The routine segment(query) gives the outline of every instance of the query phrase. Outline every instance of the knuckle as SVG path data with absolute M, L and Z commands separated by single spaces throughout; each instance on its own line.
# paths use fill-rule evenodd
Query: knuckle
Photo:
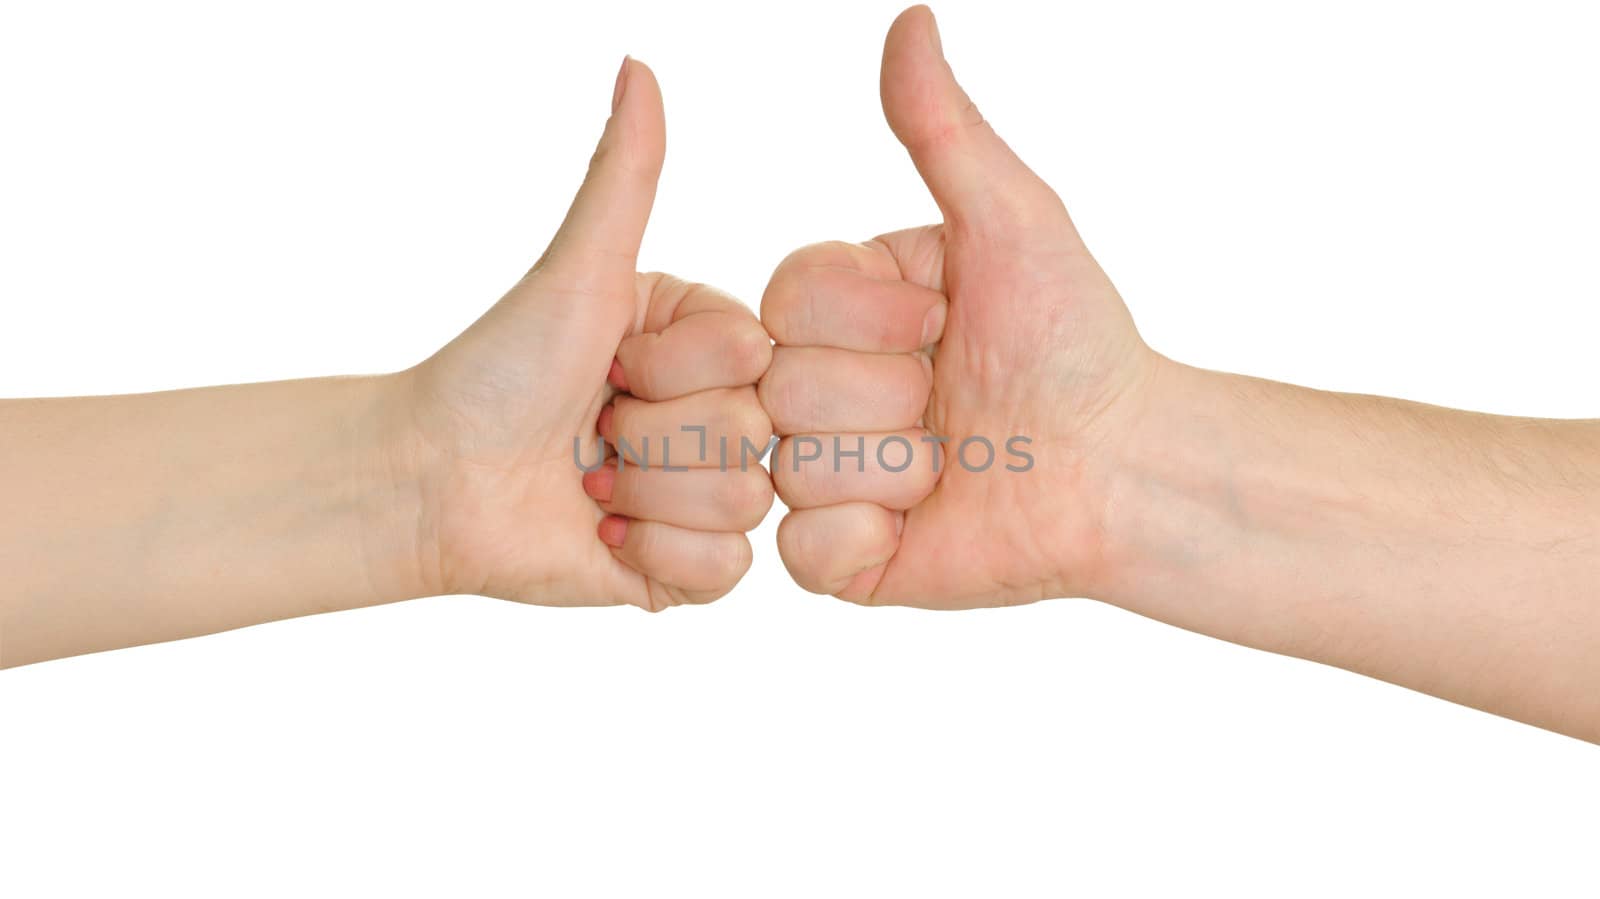
M 779 473 L 775 471 L 772 478 L 775 495 L 790 508 L 803 508 L 804 506 L 789 475 Z
M 758 381 L 768 369 L 772 358 L 772 344 L 764 328 L 755 319 L 741 318 L 735 328 L 728 348 L 730 368 L 737 383 L 753 384 Z
M 933 470 L 931 464 L 918 464 L 913 466 L 904 473 L 909 475 L 905 495 L 898 504 L 902 511 L 916 505 L 929 496 L 936 488 L 941 474 Z
M 726 433 L 732 442 L 745 439 L 758 446 L 765 443 L 772 431 L 772 424 L 767 411 L 753 387 L 738 389 L 733 402 L 724 407 Z
M 616 141 L 602 140 L 597 145 L 589 158 L 588 171 L 590 177 L 602 170 L 617 156 Z
M 770 477 L 762 470 L 741 473 L 741 479 L 746 483 L 746 518 L 742 529 L 747 531 L 755 528 L 763 521 L 770 510 L 774 499 L 774 489 Z
M 795 357 L 787 352 L 776 355 L 767 376 L 762 382 L 762 402 L 769 415 L 769 424 L 780 432 L 789 433 L 804 430 L 807 424 L 815 422 L 812 379 L 805 377 L 803 371 L 797 370 Z
M 771 475 L 776 495 L 787 505 L 793 508 L 803 507 L 804 503 L 799 489 L 801 485 L 798 481 L 799 476 L 790 460 L 793 450 L 792 438 L 784 438 L 774 450 L 771 459 Z
M 914 357 L 907 357 L 909 365 L 905 374 L 898 382 L 902 389 L 897 392 L 897 398 L 900 404 L 897 410 L 907 423 L 917 420 L 926 409 L 932 386 L 931 367 L 924 356 L 920 358 Z
M 849 246 L 839 240 L 808 245 L 794 251 L 782 260 L 775 270 L 763 295 L 761 306 L 761 319 L 777 340 L 803 341 L 809 333 L 813 320 L 813 311 L 806 282 L 813 267 L 837 256 L 842 248 Z
M 785 276 L 792 276 L 814 265 L 819 257 L 828 251 L 830 242 L 820 242 L 802 246 L 789 253 L 779 264 L 774 271 L 773 281 Z
M 776 362 L 756 385 L 757 399 L 763 410 L 773 430 L 778 430 L 783 419 L 783 411 L 778 405 L 779 396 L 780 378 L 777 374 L 778 367 Z
M 770 506 L 772 495 L 771 479 L 751 472 L 730 472 L 719 478 L 716 502 L 730 523 L 740 530 L 747 530 L 759 524 Z
M 707 570 L 719 576 L 719 581 L 724 588 L 731 588 L 749 568 L 753 557 L 749 541 L 741 534 L 730 534 L 709 543 L 706 548 L 706 556 Z
M 608 136 L 599 142 L 590 162 L 591 172 L 609 168 L 622 172 L 629 176 L 654 178 L 658 176 L 662 166 L 662 151 L 644 135 L 624 129 L 621 133 Z
M 818 559 L 827 557 L 818 551 L 815 528 L 806 527 L 806 518 L 799 513 L 792 512 L 778 525 L 777 542 L 780 558 L 791 577 L 802 589 L 814 593 L 826 593 L 826 585 L 818 570 Z
M 796 267 L 794 261 L 800 250 L 785 256 L 774 269 L 763 292 L 760 303 L 759 316 L 763 324 L 777 337 L 781 331 L 787 304 L 786 300 L 791 295 L 793 278 Z
M 795 273 L 781 268 L 773 276 L 762 296 L 760 315 L 762 324 L 775 340 L 781 344 L 798 342 L 804 338 L 806 323 L 801 309 L 803 290 Z
M 753 564 L 753 549 L 747 538 L 742 534 L 736 536 L 732 543 L 732 579 L 735 583 L 745 575 Z

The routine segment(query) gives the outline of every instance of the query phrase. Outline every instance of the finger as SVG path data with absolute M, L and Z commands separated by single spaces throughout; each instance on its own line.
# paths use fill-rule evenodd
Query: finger
M 773 360 L 759 386 L 760 401 L 770 417 L 773 429 L 780 434 L 832 432 L 878 432 L 905 429 L 917 425 L 925 412 L 932 383 L 932 368 L 928 356 L 921 354 L 873 354 L 823 347 L 779 347 L 774 350 Z
M 733 587 L 748 569 L 753 558 L 749 541 L 741 533 L 711 533 L 682 528 L 659 522 L 629 519 L 613 515 L 602 519 L 598 528 L 600 537 L 625 564 L 663 586 L 665 590 L 651 589 L 652 610 L 685 602 L 707 602 L 724 594 Z
M 634 465 L 608 464 L 584 474 L 582 481 L 585 492 L 607 512 L 635 519 L 645 519 L 703 531 L 746 531 L 754 529 L 765 517 L 773 502 L 773 489 L 767 472 L 761 468 L 719 470 L 714 468 L 671 470 L 655 467 L 644 469 Z
M 536 267 L 577 277 L 576 288 L 600 289 L 618 285 L 589 284 L 590 279 L 635 272 L 638 250 L 650 215 L 665 154 L 665 123 L 659 87 L 648 65 L 625 57 L 614 88 L 612 113 L 590 162 L 588 173 L 555 237 Z
M 950 224 L 979 226 L 1001 221 L 1014 223 L 1020 217 L 1029 218 L 1046 209 L 1059 209 L 1059 199 L 1012 151 L 991 128 L 955 78 L 945 58 L 934 14 L 924 5 L 905 10 L 892 24 L 885 42 L 880 78 L 880 93 L 885 117 L 898 140 L 903 144 Z
M 931 493 L 946 462 L 944 446 L 931 442 L 931 436 L 919 428 L 890 433 L 862 434 L 810 434 L 784 438 L 772 454 L 771 473 L 777 493 L 791 509 L 804 509 L 855 501 L 874 502 L 892 510 L 905 510 L 917 504 Z
M 754 460 L 765 452 L 773 429 L 753 387 L 709 389 L 672 400 L 649 402 L 625 395 L 616 396 L 612 404 L 602 409 L 597 425 L 598 432 L 613 446 L 628 448 L 631 453 L 646 455 L 653 450 L 661 460 L 688 467 L 737 468 L 760 464 Z M 749 461 L 741 466 L 741 457 Z
M 639 290 L 646 291 L 644 331 L 622 339 L 616 354 L 617 368 L 611 383 L 643 399 L 664 400 L 708 389 L 754 384 L 770 361 L 771 343 L 764 329 L 749 309 L 730 296 L 714 288 L 658 274 L 640 275 Z
M 876 240 L 863 245 L 838 242 L 811 245 L 790 255 L 776 269 L 762 298 L 762 322 L 780 346 L 827 346 L 871 352 L 907 352 L 935 343 L 942 335 L 947 309 L 946 297 L 939 291 L 903 278 L 900 266 L 886 244 Z
M 804 589 L 814 593 L 840 595 L 856 601 L 867 598 L 881 576 L 883 567 L 897 551 L 903 515 L 872 503 L 852 502 L 812 509 L 792 511 L 782 520 L 777 533 L 777 546 L 785 566 L 796 583 Z

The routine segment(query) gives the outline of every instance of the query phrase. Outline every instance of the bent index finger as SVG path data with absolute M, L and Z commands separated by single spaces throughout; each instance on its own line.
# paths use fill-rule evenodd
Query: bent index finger
M 776 268 L 762 299 L 762 322 L 777 344 L 791 346 L 823 346 L 878 353 L 909 352 L 940 340 L 948 307 L 944 294 L 923 283 L 906 278 L 892 248 L 880 240 L 866 244 L 828 243 L 812 245 L 793 253 Z
M 621 383 L 613 384 L 641 399 L 656 401 L 670 399 L 709 389 L 755 384 L 765 371 L 771 356 L 771 342 L 753 312 L 729 295 L 715 288 L 653 273 L 638 277 L 645 312 L 642 332 L 623 338 L 616 353 Z

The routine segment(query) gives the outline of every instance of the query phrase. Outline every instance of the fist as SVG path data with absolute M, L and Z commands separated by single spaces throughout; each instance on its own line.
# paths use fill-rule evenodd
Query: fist
M 759 395 L 781 440 L 770 464 L 778 494 L 791 509 L 778 530 L 779 553 L 799 586 L 856 602 L 950 608 L 1013 604 L 1066 595 L 1093 595 L 1115 555 L 1105 538 L 1118 452 L 1160 359 L 1144 345 L 1114 287 L 1085 248 L 1061 201 L 998 137 L 955 81 L 928 8 L 915 6 L 898 17 L 886 39 L 879 87 L 886 117 L 941 209 L 944 223 L 892 233 L 861 243 L 825 243 L 798 250 L 778 266 L 762 299 L 762 321 L 777 344 Z
M 475 593 L 540 604 L 583 605 L 630 603 L 650 610 L 712 600 L 726 593 L 748 568 L 752 553 L 744 533 L 763 518 L 773 500 L 770 480 L 759 466 L 724 465 L 717 451 L 699 453 L 700 441 L 767 444 L 771 430 L 753 387 L 770 360 L 770 341 L 752 313 L 726 293 L 664 275 L 636 273 L 636 259 L 663 163 L 665 130 L 659 87 L 646 65 L 626 59 L 613 94 L 612 111 L 584 182 L 562 226 L 542 258 L 484 317 L 427 361 L 405 373 L 398 415 L 410 435 L 398 470 L 423 472 L 413 486 L 424 512 L 418 538 L 418 575 L 429 593 Z

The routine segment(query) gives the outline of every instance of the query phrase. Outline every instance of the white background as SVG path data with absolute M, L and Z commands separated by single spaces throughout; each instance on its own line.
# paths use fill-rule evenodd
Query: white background
M 650 616 L 631 609 L 553 611 L 477 598 L 438 598 L 0 672 L 0 895 L 983 896 L 1185 894 L 1595 895 L 1600 824 L 1600 749 L 1350 674 L 1197 637 L 1085 600 L 963 614 L 856 608 L 794 588 L 773 550 L 778 508 L 755 536 L 756 567 L 720 604 Z M 403 368 L 425 356 L 483 311 L 540 253 L 585 167 L 625 51 L 655 67 L 666 96 L 671 148 L 642 265 L 716 283 L 755 303 L 773 265 L 796 245 L 920 224 L 936 214 L 877 107 L 877 56 L 896 3 L 542 4 L 2 3 L 0 21 L 0 396 L 102 393 Z M 1600 415 L 1598 29 L 1581 4 L 947 3 L 936 7 L 956 71 L 1002 135 L 1060 191 L 1154 347 L 1180 360 L 1292 381 L 1498 412 L 1575 417 Z

